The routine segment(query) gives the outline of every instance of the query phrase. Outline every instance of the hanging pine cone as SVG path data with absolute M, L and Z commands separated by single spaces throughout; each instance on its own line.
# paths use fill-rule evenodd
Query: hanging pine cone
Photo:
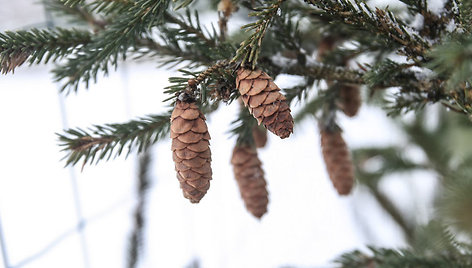
M 255 144 L 257 148 L 261 148 L 265 147 L 268 138 L 267 135 L 267 131 L 264 127 L 255 125 L 254 126 L 252 130 L 252 134 L 254 141 Z
M 335 43 L 340 39 L 333 36 L 327 36 L 323 38 L 318 45 L 318 49 L 317 58 L 318 61 L 322 61 L 325 59 L 326 55 L 333 51 L 335 47 Z
M 350 157 L 350 153 L 345 142 L 342 137 L 340 131 L 321 130 L 321 142 L 322 152 L 325 162 L 329 177 L 337 191 L 341 195 L 345 195 L 349 194 L 353 186 L 354 180 L 354 171 L 352 162 Z
M 285 99 L 277 85 L 272 80 L 272 78 L 260 69 L 254 70 L 240 68 L 237 73 L 236 84 L 244 103 L 248 108 L 250 112 L 257 120 L 260 125 L 262 123 L 267 129 L 283 139 L 289 137 L 293 130 L 293 119 L 290 113 L 290 109 Z
M 178 100 L 172 113 L 171 118 L 171 131 L 173 158 L 178 179 L 185 198 L 189 199 L 193 203 L 198 203 L 206 193 L 209 188 L 212 172 L 210 164 L 211 160 L 211 152 L 209 146 L 210 137 L 203 113 L 198 108 L 195 103 L 189 103 Z
M 233 165 L 233 170 L 240 190 L 241 196 L 245 203 L 247 210 L 252 213 L 255 217 L 260 218 L 267 212 L 268 198 L 268 192 L 266 188 L 266 182 L 264 178 L 264 173 L 261 164 L 262 164 L 257 155 L 257 150 L 253 147 L 245 145 L 236 145 L 233 151 L 231 162 Z
M 362 102 L 360 94 L 360 90 L 358 86 L 342 85 L 339 92 L 340 103 L 340 107 L 344 113 L 345 114 L 350 117 L 354 117 L 357 114 Z

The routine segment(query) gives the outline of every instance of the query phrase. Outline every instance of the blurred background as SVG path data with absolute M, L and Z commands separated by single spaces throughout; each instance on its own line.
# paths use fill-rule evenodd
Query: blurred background
M 144 217 L 138 267 L 335 267 L 332 261 L 344 252 L 372 245 L 380 247 L 417 247 L 436 230 L 433 219 L 468 214 L 468 210 L 459 205 L 447 210 L 458 215 L 441 214 L 437 208 L 456 204 L 458 200 L 440 201 L 445 195 L 446 176 L 470 162 L 470 124 L 466 118 L 447 112 L 441 107 L 431 106 L 422 113 L 405 115 L 402 119 L 387 117 L 376 98 L 363 105 L 357 117 L 351 119 L 341 115 L 339 122 L 344 130 L 343 136 L 352 150 L 357 170 L 356 185 L 352 194 L 339 198 L 328 177 L 322 160 L 316 121 L 307 119 L 297 124 L 293 135 L 285 141 L 270 135 L 268 146 L 258 152 L 266 174 L 270 196 L 269 211 L 261 220 L 257 220 L 245 210 L 229 161 L 235 140 L 229 133 L 231 121 L 237 117 L 238 105 L 223 106 L 208 118 L 211 139 L 213 177 L 210 190 L 200 204 L 192 204 L 183 198 L 174 170 L 170 148 L 170 139 L 162 141 L 149 149 L 149 160 L 132 154 L 92 166 L 65 168 L 56 134 L 69 127 L 86 127 L 96 124 L 122 122 L 149 114 L 156 114 L 165 111 L 163 90 L 174 70 L 158 70 L 155 63 L 145 60 L 126 64 L 88 88 L 67 96 L 58 94 L 58 85 L 52 82 L 51 66 L 23 66 L 11 74 L 0 76 L 1 151 L 0 180 L 0 235 L 2 267 L 130 267 L 134 254 L 131 241 L 136 228 L 136 214 L 143 213 Z M 0 1 L 0 31 L 46 27 L 48 19 L 40 2 L 27 0 Z M 297 82 L 297 77 L 281 75 L 275 80 L 281 89 Z M 209 12 L 204 18 L 209 22 L 217 20 L 216 14 Z M 399 1 L 377 1 L 372 4 L 394 4 Z M 468 226 L 459 226 L 457 230 L 467 230 Z M 240 27 L 236 19 L 233 28 Z

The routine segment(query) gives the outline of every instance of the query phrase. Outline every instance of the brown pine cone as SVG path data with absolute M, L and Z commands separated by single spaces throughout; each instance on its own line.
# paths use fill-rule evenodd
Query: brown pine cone
M 357 114 L 362 102 L 361 99 L 360 90 L 358 86 L 342 85 L 340 89 L 339 95 L 340 99 L 340 107 L 344 113 L 345 114 L 350 117 L 354 117 Z
M 318 61 L 323 61 L 327 54 L 328 54 L 334 50 L 335 46 L 335 44 L 338 40 L 338 38 L 331 36 L 326 36 L 328 37 L 324 37 L 318 45 L 318 49 L 317 58 Z
M 272 80 L 272 78 L 260 69 L 254 70 L 240 68 L 237 73 L 236 86 L 240 93 L 245 106 L 247 106 L 250 112 L 257 120 L 260 125 L 262 123 L 267 129 L 283 139 L 289 137 L 293 130 L 293 119 L 290 113 L 290 109 L 285 99 L 277 85 Z
M 348 195 L 351 191 L 354 181 L 354 170 L 349 151 L 346 144 L 341 135 L 341 131 L 335 131 L 321 130 L 321 142 L 322 152 L 325 162 L 329 177 L 337 191 L 341 195 Z
M 233 165 L 233 170 L 240 190 L 241 196 L 245 203 L 247 210 L 252 213 L 255 217 L 260 218 L 267 212 L 268 198 L 268 192 L 266 188 L 266 182 L 264 178 L 264 172 L 261 166 L 261 162 L 258 158 L 256 148 L 245 145 L 236 145 L 233 151 L 231 162 Z
M 257 148 L 261 148 L 265 147 L 268 138 L 267 135 L 267 131 L 264 127 L 255 125 L 254 126 L 252 130 L 252 134 L 254 141 L 255 144 Z
M 199 109 L 195 103 L 189 103 L 178 100 L 172 113 L 171 118 L 171 131 L 173 158 L 178 179 L 185 198 L 189 199 L 193 203 L 198 203 L 206 193 L 209 188 L 212 174 L 211 165 L 211 152 L 209 146 L 210 137 L 203 113 Z

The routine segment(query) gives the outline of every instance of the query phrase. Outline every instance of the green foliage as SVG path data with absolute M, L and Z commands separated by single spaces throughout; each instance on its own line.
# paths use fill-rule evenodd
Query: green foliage
M 240 144 L 254 145 L 254 139 L 252 133 L 253 129 L 257 124 L 256 120 L 249 112 L 247 108 L 241 105 L 239 114 L 237 119 L 232 122 L 233 127 L 231 130 L 232 134 L 237 136 L 237 143 Z
M 387 44 L 395 43 L 402 48 L 402 52 L 414 59 L 424 57 L 424 53 L 428 46 L 427 42 L 416 34 L 412 33 L 411 29 L 401 20 L 396 17 L 391 11 L 387 10 L 376 9 L 375 11 L 371 10 L 369 6 L 362 1 L 356 0 L 352 2 L 348 0 L 306 0 L 306 2 L 318 8 L 324 13 L 321 14 L 328 16 L 334 20 L 343 21 L 342 22 L 373 33 L 381 35 Z
M 430 256 L 419 255 L 413 252 L 406 250 L 396 250 L 390 249 L 369 247 L 371 254 L 366 254 L 358 250 L 353 251 L 346 253 L 339 257 L 336 261 L 338 263 L 343 267 L 350 268 L 366 268 L 370 267 L 387 268 L 395 267 L 410 268 L 463 268 L 472 266 L 472 259 L 470 255 L 466 254 L 458 256 L 452 256 L 445 254 Z
M 66 130 L 64 134 L 58 134 L 60 145 L 67 154 L 64 158 L 66 159 L 66 165 L 74 165 L 82 160 L 84 165 L 88 163 L 92 164 L 93 162 L 97 163 L 101 160 L 107 159 L 121 155 L 124 150 L 129 154 L 132 150 L 136 149 L 141 152 L 168 134 L 170 125 L 170 112 L 162 115 L 153 115 L 142 118 L 138 120 L 133 120 L 123 124 L 106 124 L 102 126 L 96 125 L 88 131 L 79 128 Z
M 50 61 L 55 61 L 76 52 L 77 49 L 91 42 L 91 35 L 89 32 L 74 29 L 70 30 L 61 28 L 46 30 L 33 29 L 29 31 L 20 31 L 14 32 L 8 31 L 4 33 L 0 33 L 0 72 L 4 73 L 13 72 L 15 68 L 21 65 L 27 60 L 32 64 L 47 63 Z
M 446 42 L 437 47 L 429 53 L 432 60 L 429 65 L 438 75 L 441 79 L 447 81 L 447 89 L 452 90 L 456 89 L 459 87 L 464 87 L 464 83 L 471 84 L 472 70 L 472 37 L 469 36 L 464 38 L 462 37 Z M 471 90 L 468 87 L 467 90 Z
M 93 37 L 91 42 L 82 48 L 73 58 L 69 58 L 66 63 L 57 67 L 54 71 L 55 77 L 57 81 L 66 80 L 61 90 L 70 89 L 76 92 L 80 83 L 84 82 L 87 88 L 90 80 L 96 80 L 99 70 L 106 74 L 110 65 L 116 67 L 120 58 L 126 58 L 126 53 L 130 47 L 135 47 L 138 39 L 149 33 L 151 27 L 162 23 L 164 14 L 169 2 L 168 0 L 151 1 L 147 0 L 138 0 L 131 3 L 127 2 L 123 4 L 124 12 L 121 12 L 114 17 L 113 22 L 108 24 L 106 28 Z M 98 11 L 103 11 L 103 9 L 97 7 Z M 79 3 L 73 3 L 71 6 L 77 5 Z M 111 1 L 116 5 L 118 2 Z
M 471 195 L 472 187 L 472 170 L 471 166 L 472 162 L 472 158 L 467 158 L 457 169 L 457 170 L 450 175 L 449 180 L 450 180 L 446 185 L 443 196 L 440 199 L 438 207 L 441 214 L 446 220 L 447 223 L 461 231 L 467 234 L 472 233 L 472 216 L 470 212 L 472 208 L 472 199 Z
M 241 43 L 241 45 L 237 51 L 233 61 L 241 60 L 241 64 L 243 65 L 247 63 L 249 65 L 254 69 L 258 60 L 259 55 L 261 48 L 262 40 L 267 30 L 271 23 L 274 16 L 275 16 L 284 0 L 275 0 L 277 1 L 268 2 L 266 6 L 257 8 L 255 12 L 250 13 L 250 16 L 254 16 L 261 17 L 256 22 L 250 23 L 241 27 L 247 31 L 254 31 L 252 35 L 247 39 Z

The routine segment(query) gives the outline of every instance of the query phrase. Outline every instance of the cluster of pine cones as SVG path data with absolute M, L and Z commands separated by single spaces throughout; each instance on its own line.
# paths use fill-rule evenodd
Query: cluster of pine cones
M 266 143 L 267 139 L 266 129 L 283 139 L 288 137 L 293 131 L 293 121 L 287 101 L 269 75 L 259 69 L 254 70 L 239 68 L 236 79 L 236 87 L 239 91 L 243 103 L 261 126 L 255 126 L 252 131 L 254 144 L 236 144 L 232 156 L 231 162 L 236 180 L 238 184 L 242 198 L 248 211 L 259 219 L 267 212 L 268 194 L 262 164 L 257 155 L 257 148 L 263 147 Z M 171 117 L 171 131 L 173 158 L 177 175 L 185 198 L 189 199 L 193 203 L 198 203 L 208 191 L 212 174 L 211 164 L 210 137 L 204 116 L 194 101 L 178 99 Z M 348 150 L 339 132 L 335 133 L 321 131 L 322 143 L 322 150 L 330 178 L 340 194 L 349 194 L 353 184 L 353 169 Z

